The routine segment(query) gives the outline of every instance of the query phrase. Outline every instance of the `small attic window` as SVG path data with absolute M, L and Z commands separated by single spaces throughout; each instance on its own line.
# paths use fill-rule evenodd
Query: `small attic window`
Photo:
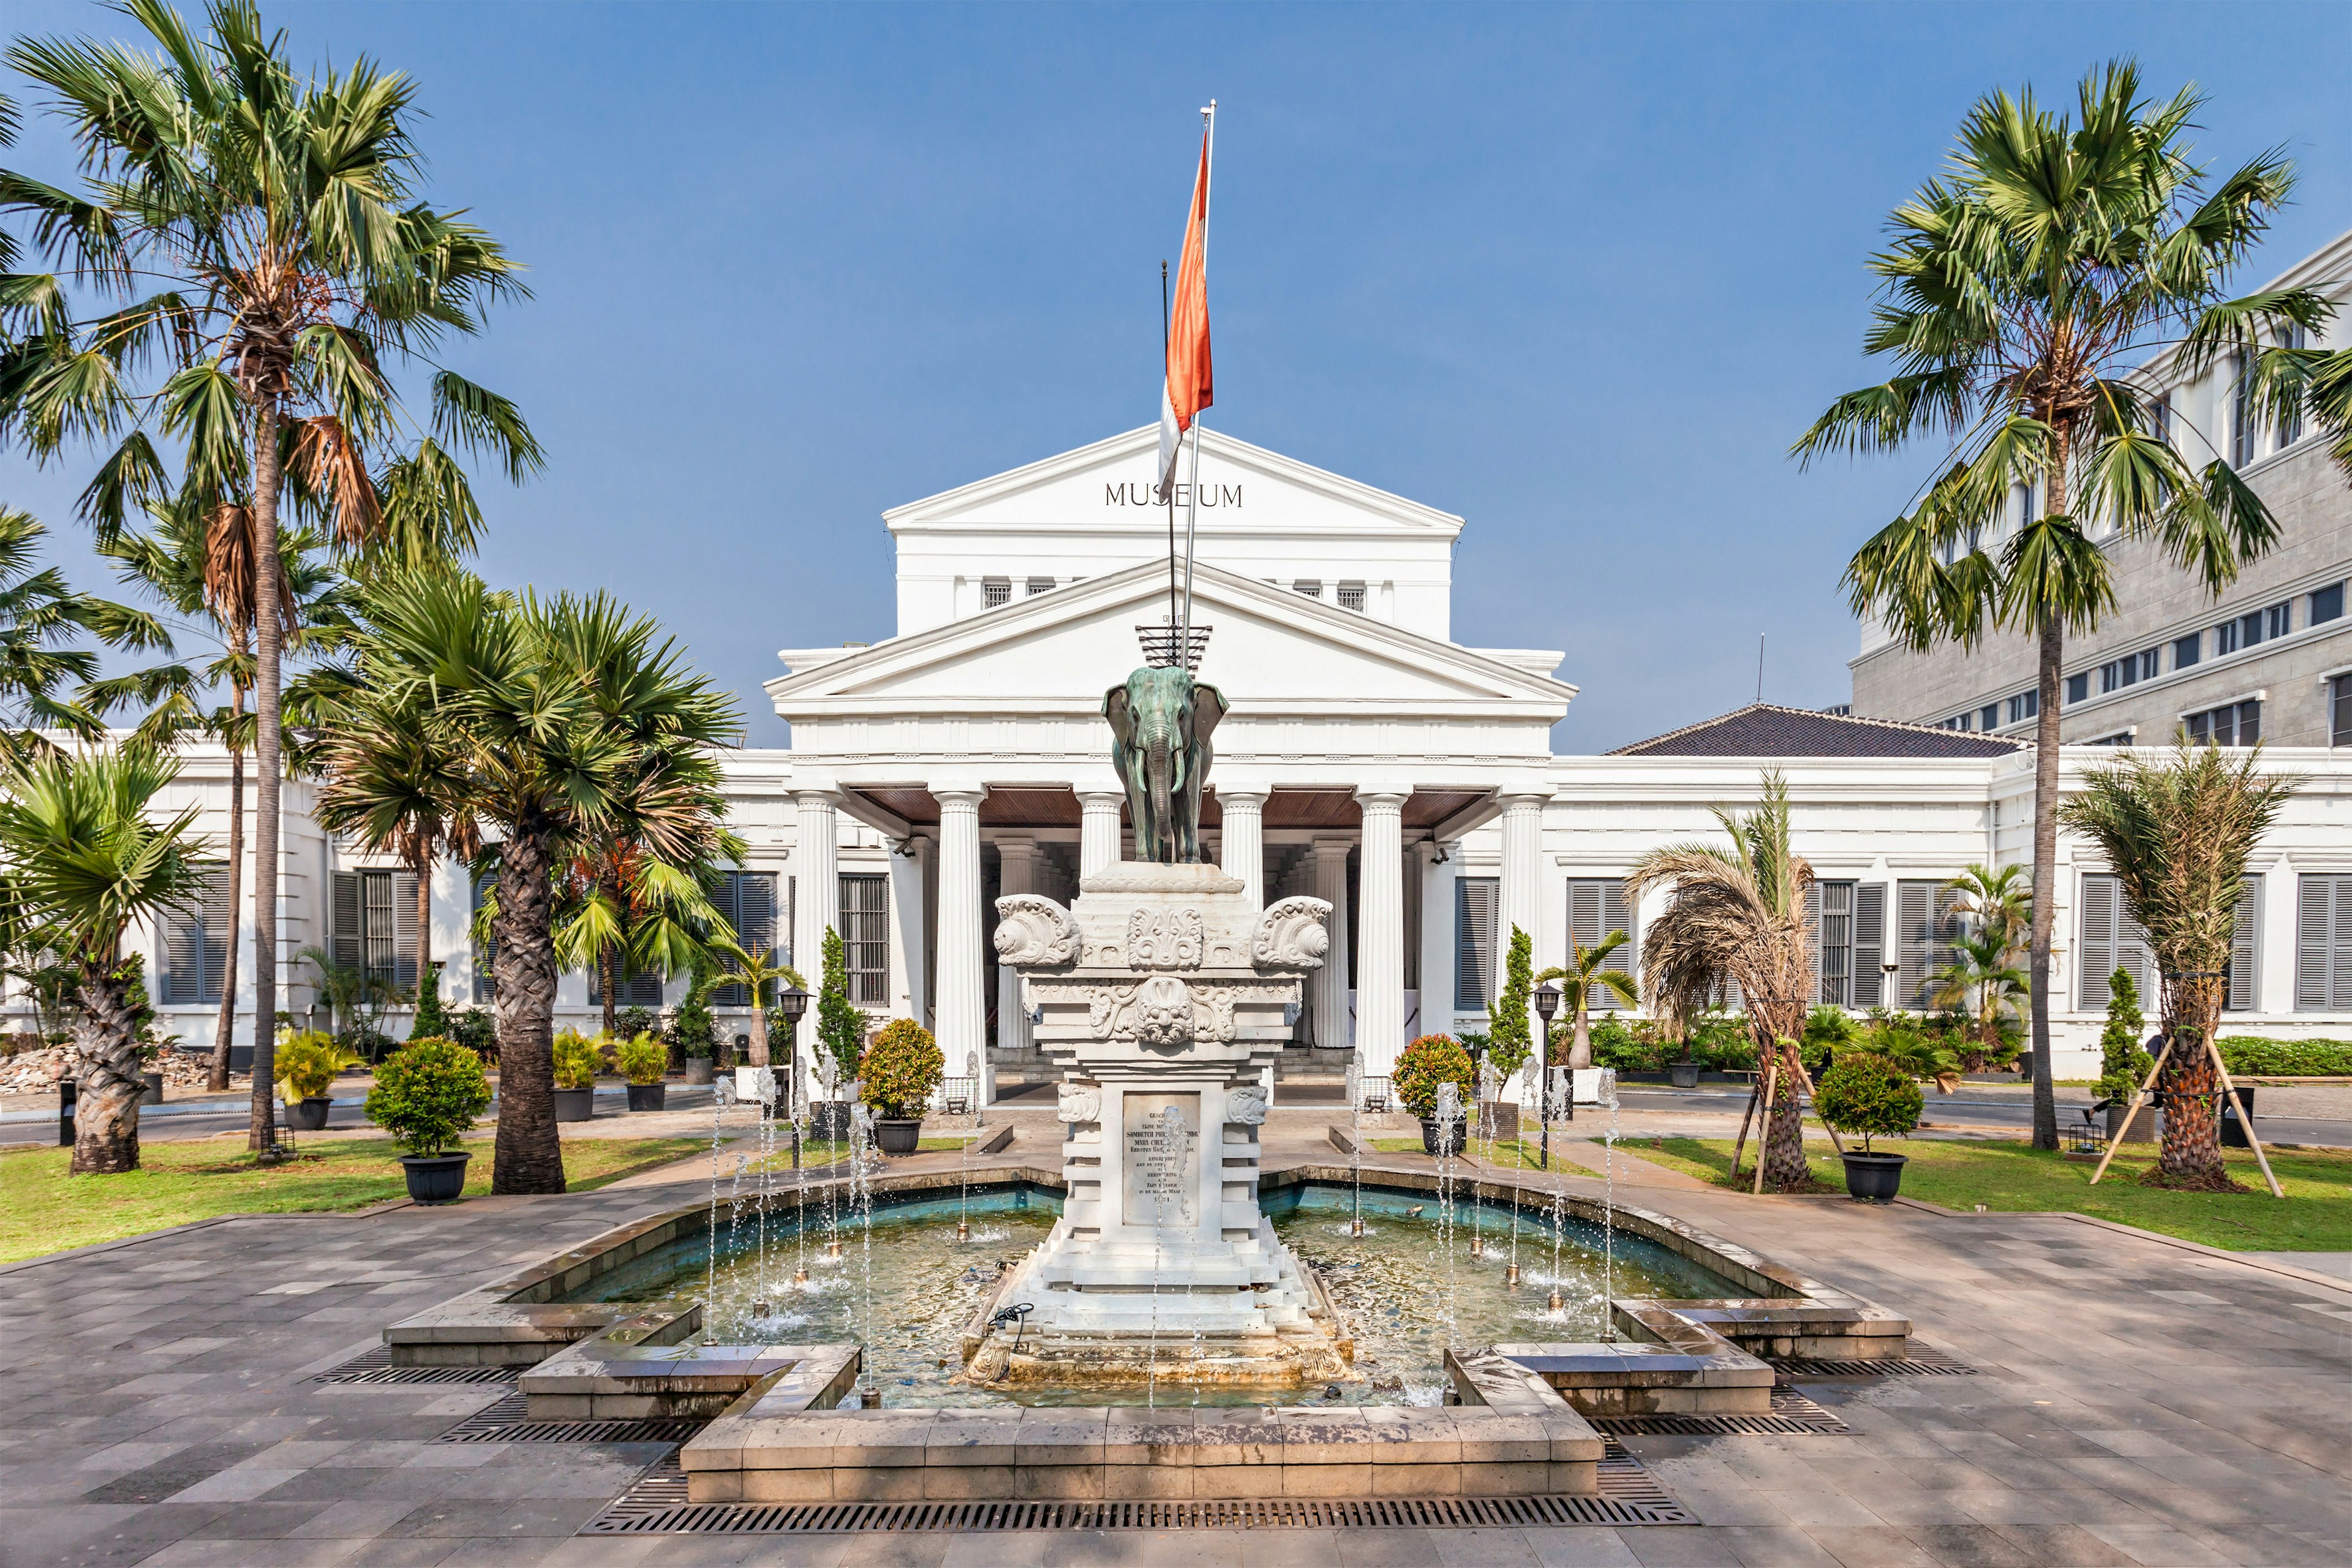
M 1323 592 L 1323 585 L 1320 580 L 1309 579 L 1297 579 L 1292 584 L 1294 592 L 1307 597 L 1320 599 Z
M 1362 614 L 1366 607 L 1366 584 L 1360 581 L 1343 581 L 1339 584 L 1337 592 L 1338 605 L 1343 609 Z
M 982 609 L 992 609 L 1003 606 L 1010 602 L 1012 592 L 1011 580 L 1006 577 L 984 577 L 982 582 Z
M 1035 596 L 1052 592 L 1055 585 L 1055 579 L 1049 576 L 1031 576 L 1026 581 L 1026 596 Z

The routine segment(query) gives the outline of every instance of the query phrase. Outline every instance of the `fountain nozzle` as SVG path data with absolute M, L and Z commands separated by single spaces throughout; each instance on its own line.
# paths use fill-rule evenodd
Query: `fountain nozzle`
M 841 1242 L 837 1238 L 827 1241 L 825 1254 L 828 1258 L 838 1258 L 842 1257 L 843 1253 Z
M 809 1281 L 809 1275 L 805 1267 L 796 1268 L 793 1282 L 796 1286 L 805 1286 Z
M 964 1242 L 970 1240 L 970 1227 L 968 1222 L 960 1219 L 956 1230 L 956 1241 Z
M 1349 1234 L 1351 1237 L 1362 1237 L 1366 1233 L 1363 1220 L 1359 1216 L 1352 1219 L 1350 1224 Z
M 762 1298 L 751 1302 L 751 1314 L 756 1318 L 765 1318 L 772 1315 L 772 1307 L 770 1302 Z
M 1517 1288 L 1520 1282 L 1520 1267 L 1514 1261 L 1507 1265 L 1505 1282 L 1507 1288 Z
M 1558 1311 L 1564 1310 L 1564 1300 L 1562 1295 L 1558 1289 L 1554 1289 L 1549 1294 L 1548 1300 L 1548 1310 Z
M 1485 1258 L 1485 1246 L 1482 1236 L 1474 1235 L 1470 1247 L 1470 1255 L 1474 1260 Z

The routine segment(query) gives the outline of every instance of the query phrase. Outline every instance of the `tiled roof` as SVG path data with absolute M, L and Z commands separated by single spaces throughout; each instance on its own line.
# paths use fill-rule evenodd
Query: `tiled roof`
M 1842 757 L 1980 758 L 2006 755 L 2024 748 L 2021 741 L 1891 721 L 1854 717 L 1758 703 L 1610 752 L 1621 756 Z

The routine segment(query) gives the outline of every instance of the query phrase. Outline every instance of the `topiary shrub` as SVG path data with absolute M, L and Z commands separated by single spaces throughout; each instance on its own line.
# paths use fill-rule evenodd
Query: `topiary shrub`
M 571 1089 L 592 1088 L 597 1074 L 604 1067 L 604 1054 L 597 1042 L 569 1028 L 558 1034 L 551 1044 L 555 1084 L 557 1088 Z
M 1902 1137 L 1916 1130 L 1924 1109 L 1924 1094 L 1904 1065 L 1874 1052 L 1857 1051 L 1840 1056 L 1818 1083 L 1814 1108 L 1823 1122 L 1838 1131 L 1860 1136 L 1864 1154 L 1870 1152 L 1872 1137 Z
M 479 1056 L 446 1039 L 413 1040 L 380 1063 L 363 1109 L 368 1121 L 390 1132 L 394 1142 L 414 1155 L 435 1155 L 453 1147 L 491 1101 L 491 1092 Z
M 2109 978 L 2110 998 L 2101 1038 L 2101 1074 L 2096 1088 L 2099 1098 L 2126 1106 L 2153 1067 L 2153 1057 L 2143 1047 L 2141 1032 L 2146 1026 L 2136 984 L 2128 971 L 2119 966 Z
M 847 994 L 845 951 L 840 933 L 828 927 L 823 938 L 821 979 L 817 1012 L 817 1039 L 837 1065 L 837 1078 L 844 1082 L 856 1075 L 869 1017 L 851 1003 Z
M 1392 1070 L 1391 1080 L 1398 1100 L 1416 1117 L 1426 1121 L 1435 1117 L 1439 1086 L 1449 1081 L 1455 1085 L 1465 1111 L 1472 1099 L 1473 1069 L 1469 1056 L 1452 1037 L 1441 1034 L 1419 1037 L 1406 1047 Z
M 1507 1079 L 1527 1063 L 1533 1053 L 1530 1011 L 1533 969 L 1531 938 L 1516 924 L 1511 930 L 1503 984 L 1492 1012 L 1486 1058 L 1501 1079 Z
M 898 1120 L 920 1118 L 945 1074 L 944 1058 L 930 1032 L 912 1019 L 894 1020 L 876 1035 L 858 1059 L 856 1070 L 860 1082 L 860 1100 L 882 1118 Z
M 616 1068 L 631 1084 L 648 1085 L 661 1081 L 667 1068 L 668 1051 L 667 1045 L 648 1033 L 640 1032 L 626 1038 L 614 1047 L 613 1054 Z
M 325 1095 L 340 1072 L 361 1062 L 361 1057 L 341 1047 L 332 1037 L 319 1030 L 283 1034 L 277 1043 L 274 1055 L 274 1079 L 286 1103 L 292 1104 L 308 1098 Z
M 438 961 L 428 964 L 428 975 L 420 986 L 410 1039 L 447 1037 L 450 1026 L 439 992 L 440 978 L 445 965 Z

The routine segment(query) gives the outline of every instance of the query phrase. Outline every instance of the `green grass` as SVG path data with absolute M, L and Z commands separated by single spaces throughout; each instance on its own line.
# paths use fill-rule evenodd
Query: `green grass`
M 141 1170 L 114 1175 L 68 1175 L 69 1149 L 44 1148 L 0 1152 L 0 1262 L 15 1261 L 227 1215 L 248 1213 L 330 1212 L 363 1208 L 406 1194 L 395 1147 L 383 1140 L 332 1139 L 313 1135 L 303 1139 L 297 1160 L 276 1167 L 255 1166 L 240 1139 L 144 1142 Z M 696 1139 L 566 1139 L 563 1152 L 570 1191 L 583 1191 L 695 1153 L 707 1146 Z M 468 1194 L 488 1194 L 491 1172 L 489 1139 L 469 1139 Z
M 2253 1191 L 2235 1194 L 2179 1193 L 2145 1186 L 2137 1179 L 2153 1164 L 2155 1153 L 2120 1152 L 2097 1187 L 2089 1184 L 2095 1165 L 2034 1150 L 2021 1142 L 1912 1139 L 1881 1146 L 1909 1155 L 1901 1187 L 1902 1194 L 1967 1212 L 1979 1204 L 1995 1212 L 2074 1211 L 2231 1250 L 2352 1250 L 2352 1153 L 2309 1151 L 2269 1151 L 2270 1163 L 2288 1197 L 2270 1197 L 2251 1151 L 2225 1151 L 2231 1175 Z M 1619 1148 L 1656 1163 L 1727 1185 L 1731 1141 L 1667 1138 L 1622 1141 Z M 1808 1153 L 1817 1175 L 1832 1189 L 1843 1186 L 1836 1154 L 1808 1142 Z M 1743 1173 L 1752 1173 L 1755 1144 L 1751 1138 Z
M 1465 1145 L 1466 1152 L 1497 1167 L 1541 1170 L 1539 1140 L 1523 1139 L 1517 1142 L 1498 1142 L 1490 1145 L 1474 1139 Z M 1369 1140 L 1370 1148 L 1384 1152 L 1424 1152 L 1422 1139 L 1415 1137 Z M 1555 1159 L 1555 1163 L 1573 1171 L 1582 1169 L 1576 1162 Z

